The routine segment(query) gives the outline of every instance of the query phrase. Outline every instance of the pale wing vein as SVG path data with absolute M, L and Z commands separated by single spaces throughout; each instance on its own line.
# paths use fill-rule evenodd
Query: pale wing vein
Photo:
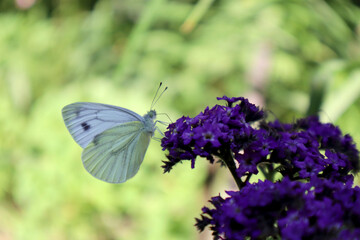
M 82 155 L 83 163 L 87 171 L 95 177 L 107 182 L 116 183 L 123 182 L 135 175 L 139 168 L 142 162 L 152 134 L 144 131 L 144 122 L 136 121 L 121 124 L 108 130 L 95 137 L 94 141 L 89 144 L 84 150 Z
M 63 108 L 62 113 L 66 126 L 74 139 L 81 147 L 85 148 L 93 139 L 97 135 L 120 124 L 127 122 L 138 121 L 143 121 L 142 117 L 136 113 L 130 110 L 123 108 L 115 106 L 103 104 L 95 103 L 81 103 L 75 103 L 68 105 Z

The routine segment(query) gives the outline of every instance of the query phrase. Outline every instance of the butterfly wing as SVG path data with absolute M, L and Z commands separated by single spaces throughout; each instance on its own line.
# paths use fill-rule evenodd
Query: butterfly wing
M 122 183 L 134 176 L 138 171 L 143 160 L 151 138 L 152 133 L 145 130 L 145 126 L 143 122 L 139 121 L 134 121 L 121 124 L 105 131 L 95 137 L 93 141 L 85 148 L 82 154 L 82 159 L 85 169 L 93 176 L 101 180 L 112 183 Z
M 71 135 L 76 142 L 83 148 L 84 148 L 99 134 L 122 123 L 136 121 L 143 121 L 143 117 L 134 112 L 127 109 L 115 106 L 97 103 L 78 102 L 65 106 L 62 110 L 62 115 L 66 126 Z

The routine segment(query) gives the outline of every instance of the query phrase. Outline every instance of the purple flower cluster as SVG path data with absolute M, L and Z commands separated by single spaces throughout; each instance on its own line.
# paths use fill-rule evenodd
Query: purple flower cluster
M 315 176 L 344 182 L 353 177 L 348 173 L 352 170 L 359 171 L 359 154 L 352 139 L 349 135 L 343 136 L 339 128 L 331 124 L 320 123 L 318 117 L 310 117 L 299 120 L 292 124 L 283 124 L 278 121 L 268 122 L 264 121 L 264 112 L 244 98 L 231 98 L 223 97 L 218 100 L 227 100 L 228 106 L 215 105 L 212 109 L 207 108 L 201 113 L 193 118 L 183 117 L 170 125 L 162 141 L 163 150 L 168 150 L 168 161 L 164 161 L 164 172 L 169 172 L 175 164 L 183 160 L 191 160 L 193 168 L 197 156 L 203 157 L 213 162 L 215 157 L 222 159 L 226 164 L 235 160 L 237 164 L 236 173 L 238 178 L 258 173 L 260 166 L 264 173 L 277 171 L 293 180 L 302 179 L 308 179 Z M 241 100 L 238 105 L 233 104 Z
M 215 208 L 211 209 L 204 207 L 201 219 L 196 219 L 198 229 L 202 231 L 206 226 L 210 225 L 215 239 L 241 240 L 247 237 L 253 239 L 279 239 L 290 240 L 313 239 L 360 239 L 360 187 L 351 188 L 351 182 L 347 184 L 314 178 L 308 184 L 284 178 L 281 182 L 274 183 L 268 180 L 254 184 L 247 184 L 241 191 L 233 192 L 227 192 L 230 197 L 224 199 L 220 196 L 212 198 L 211 202 Z
M 218 159 L 228 167 L 240 191 L 228 192 L 229 197 L 225 199 L 219 196 L 211 199 L 214 209 L 204 208 L 200 219 L 196 219 L 196 225 L 201 232 L 208 225 L 213 232 L 214 239 L 236 240 L 241 239 L 287 239 L 291 240 L 310 239 L 360 239 L 360 189 L 351 187 L 353 183 L 353 176 L 349 173 L 359 171 L 359 153 L 351 137 L 342 134 L 339 128 L 331 124 L 321 123 L 317 117 L 308 117 L 287 125 L 278 121 L 270 122 L 265 121 L 265 113 L 245 98 L 229 98 L 225 96 L 217 99 L 227 101 L 227 106 L 218 105 L 206 109 L 194 118 L 184 117 L 169 125 L 161 144 L 164 150 L 169 152 L 163 166 L 165 172 L 169 172 L 173 166 L 184 160 L 190 160 L 192 169 L 198 156 L 205 158 L 212 163 Z M 267 181 L 249 184 L 250 177 L 261 170 Z M 279 182 L 273 183 L 276 173 L 280 173 L 283 178 Z
M 225 96 L 222 98 L 218 98 L 218 100 L 227 100 L 228 106 L 217 105 L 210 109 L 206 108 L 203 112 L 193 118 L 187 117 L 182 117 L 175 122 L 169 125 L 161 144 L 164 150 L 170 151 L 167 157 L 169 161 L 165 161 L 164 167 L 165 172 L 169 172 L 175 164 L 183 160 L 192 160 L 191 166 L 194 167 L 196 157 L 198 156 L 207 158 L 212 163 L 214 160 L 214 156 L 223 157 L 228 153 L 228 149 L 236 153 L 252 140 L 254 130 L 251 126 L 251 123 L 259 120 L 264 117 L 264 112 L 244 98 L 240 97 L 236 98 L 228 98 Z M 242 103 L 232 106 L 238 100 Z
M 267 156 L 270 163 L 281 163 L 279 170 L 283 176 L 287 176 L 291 179 L 308 179 L 314 176 L 318 176 L 323 178 L 336 180 L 344 182 L 352 178 L 349 174 L 350 170 L 359 171 L 359 153 L 354 143 L 352 138 L 348 135 L 343 136 L 339 128 L 329 123 L 320 123 L 318 118 L 314 116 L 299 120 L 293 124 L 283 124 L 278 121 L 269 123 L 263 122 L 259 128 L 266 130 L 264 138 L 273 143 L 271 150 L 271 154 Z M 273 139 L 277 139 L 275 145 Z M 245 152 L 250 151 L 247 148 Z

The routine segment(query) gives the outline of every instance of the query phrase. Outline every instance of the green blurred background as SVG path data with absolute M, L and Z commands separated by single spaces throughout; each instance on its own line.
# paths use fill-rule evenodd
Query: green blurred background
M 235 186 L 225 168 L 218 170 L 214 182 L 208 181 L 214 169 L 202 161 L 198 161 L 195 169 L 191 170 L 188 162 L 179 165 L 169 174 L 162 174 L 161 161 L 166 159 L 159 142 L 152 140 L 140 171 L 134 178 L 124 184 L 115 185 L 104 183 L 90 176 L 84 169 L 81 162 L 81 149 L 71 138 L 64 125 L 61 115 L 62 107 L 75 101 L 88 101 L 106 103 L 129 108 L 141 114 L 146 113 L 160 81 L 169 87 L 155 107 L 157 111 L 167 113 L 174 120 L 183 115 L 193 116 L 206 107 L 216 104 L 216 96 L 245 96 L 271 111 L 271 115 L 285 121 L 292 121 L 298 117 L 319 113 L 324 121 L 338 124 L 344 133 L 351 133 L 356 142 L 360 144 L 360 40 L 360 0 L 338 0 L 221 0 L 47 0 L 0 0 L 0 239 L 10 240 L 73 239 L 101 240 L 116 239 L 209 239 L 208 233 L 199 235 L 193 225 L 208 197 Z M 168 120 L 162 115 L 159 120 Z

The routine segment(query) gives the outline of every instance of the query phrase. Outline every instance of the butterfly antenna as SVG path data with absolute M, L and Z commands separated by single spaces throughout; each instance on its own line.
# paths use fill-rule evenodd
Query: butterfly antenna
M 165 88 L 161 93 L 154 103 L 153 103 L 152 107 L 156 104 L 165 91 L 169 88 L 167 87 L 165 87 Z
M 152 109 L 152 107 L 153 107 L 155 103 L 154 102 L 158 93 L 161 86 L 162 86 L 162 82 L 160 82 L 159 86 L 152 101 L 150 109 Z
M 157 98 L 156 97 L 158 93 L 161 86 L 162 86 L 162 82 L 160 82 L 160 84 L 157 90 L 154 98 L 151 105 L 151 110 L 153 107 L 157 102 L 163 94 L 168 88 L 169 87 L 165 87 L 165 88 Z

